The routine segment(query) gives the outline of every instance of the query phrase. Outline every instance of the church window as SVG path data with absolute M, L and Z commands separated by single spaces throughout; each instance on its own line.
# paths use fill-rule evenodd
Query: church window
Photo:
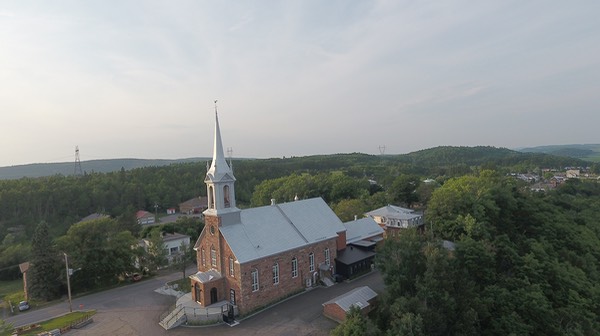
M 205 250 L 203 247 L 201 250 L 201 258 L 202 266 L 206 266 L 206 259 Z
M 315 267 L 314 254 L 312 251 L 309 255 L 309 270 L 310 272 L 314 272 L 315 271 Z
M 275 263 L 273 266 L 272 271 L 273 269 L 273 284 L 278 284 L 279 282 L 279 267 L 278 263 Z
M 217 257 L 215 248 L 212 245 L 211 248 L 211 252 L 210 250 L 211 256 L 211 265 L 214 267 L 218 266 L 217 265 Z
M 298 262 L 296 257 L 295 256 L 292 260 L 292 278 L 294 278 L 298 276 Z
M 324 250 L 325 258 L 325 263 L 328 265 L 326 266 L 330 266 L 330 252 L 329 248 L 327 248 Z
M 229 270 L 230 276 L 234 277 L 234 261 L 233 257 L 230 256 L 229 259 Z
M 259 270 L 255 269 L 251 271 L 252 281 L 252 291 L 254 292 L 259 290 L 259 284 L 258 271 Z

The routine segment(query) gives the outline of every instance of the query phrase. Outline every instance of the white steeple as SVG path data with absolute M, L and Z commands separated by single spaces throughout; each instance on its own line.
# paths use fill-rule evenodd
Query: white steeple
M 205 182 L 207 186 L 208 204 L 208 208 L 204 211 L 204 215 L 221 217 L 221 223 L 223 224 L 239 222 L 239 209 L 236 207 L 234 185 L 236 179 L 230 166 L 227 162 L 224 155 L 220 131 L 216 101 L 215 102 L 215 126 L 214 137 L 213 156 L 211 165 L 206 174 Z

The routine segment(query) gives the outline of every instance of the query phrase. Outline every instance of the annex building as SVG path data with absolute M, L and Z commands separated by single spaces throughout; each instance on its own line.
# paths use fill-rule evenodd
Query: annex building
M 224 156 L 218 119 L 216 114 L 212 163 L 206 174 L 205 183 L 207 188 L 208 206 L 204 212 L 205 226 L 194 246 L 197 254 L 198 272 L 190 276 L 193 300 L 203 307 L 226 300 L 242 315 L 316 285 L 319 281 L 330 282 L 335 270 L 335 262 L 339 251 L 346 249 L 346 228 L 321 197 L 279 204 L 273 201 L 271 205 L 243 210 L 236 207 L 234 173 Z

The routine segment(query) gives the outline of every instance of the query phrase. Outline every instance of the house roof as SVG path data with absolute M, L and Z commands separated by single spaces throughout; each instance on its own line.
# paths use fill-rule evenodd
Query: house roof
M 109 218 L 110 216 L 105 214 L 95 213 L 94 213 L 82 218 L 79 222 L 79 223 L 93 220 L 105 218 Z
M 338 232 L 346 231 L 344 225 L 321 197 L 310 199 L 241 210 L 239 223 L 225 225 L 221 226 L 220 231 L 240 263 L 243 263 L 328 239 L 336 238 Z
M 344 250 L 338 251 L 336 259 L 338 261 L 345 265 L 350 265 L 355 263 L 375 256 L 375 252 L 363 250 L 359 248 L 355 248 L 351 246 L 347 246 Z
M 139 219 L 144 217 L 153 216 L 154 216 L 153 214 L 147 211 L 144 210 L 140 210 L 136 212 L 136 218 Z
M 199 208 L 206 207 L 208 203 L 208 198 L 205 196 L 201 196 L 199 197 L 195 197 L 179 204 L 180 209 L 182 207 Z
M 377 293 L 373 291 L 370 287 L 366 286 L 362 286 L 354 289 L 344 294 L 324 303 L 323 302 L 323 306 L 330 304 L 336 304 L 345 311 L 348 312 L 353 305 L 355 305 L 361 309 L 370 305 L 369 301 L 376 297 L 377 297 Z
M 346 228 L 346 239 L 348 244 L 379 235 L 382 235 L 384 231 L 371 217 L 367 217 L 343 223 Z
M 392 205 L 388 205 L 366 213 L 367 216 L 378 216 L 397 219 L 410 219 L 417 218 L 422 216 L 422 214 L 417 213 L 416 214 L 414 210 Z
M 174 241 L 174 240 L 189 239 L 190 237 L 190 236 L 182 234 L 176 232 L 172 234 L 170 233 L 165 233 L 163 236 L 163 242 Z

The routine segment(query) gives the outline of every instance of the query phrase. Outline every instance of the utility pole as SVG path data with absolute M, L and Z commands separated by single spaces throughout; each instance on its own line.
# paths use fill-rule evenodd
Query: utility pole
M 66 270 L 67 280 L 68 297 L 69 305 L 69 311 L 72 312 L 72 303 L 71 296 L 70 277 L 71 273 L 68 265 L 68 257 L 66 253 L 62 253 L 64 254 Z

